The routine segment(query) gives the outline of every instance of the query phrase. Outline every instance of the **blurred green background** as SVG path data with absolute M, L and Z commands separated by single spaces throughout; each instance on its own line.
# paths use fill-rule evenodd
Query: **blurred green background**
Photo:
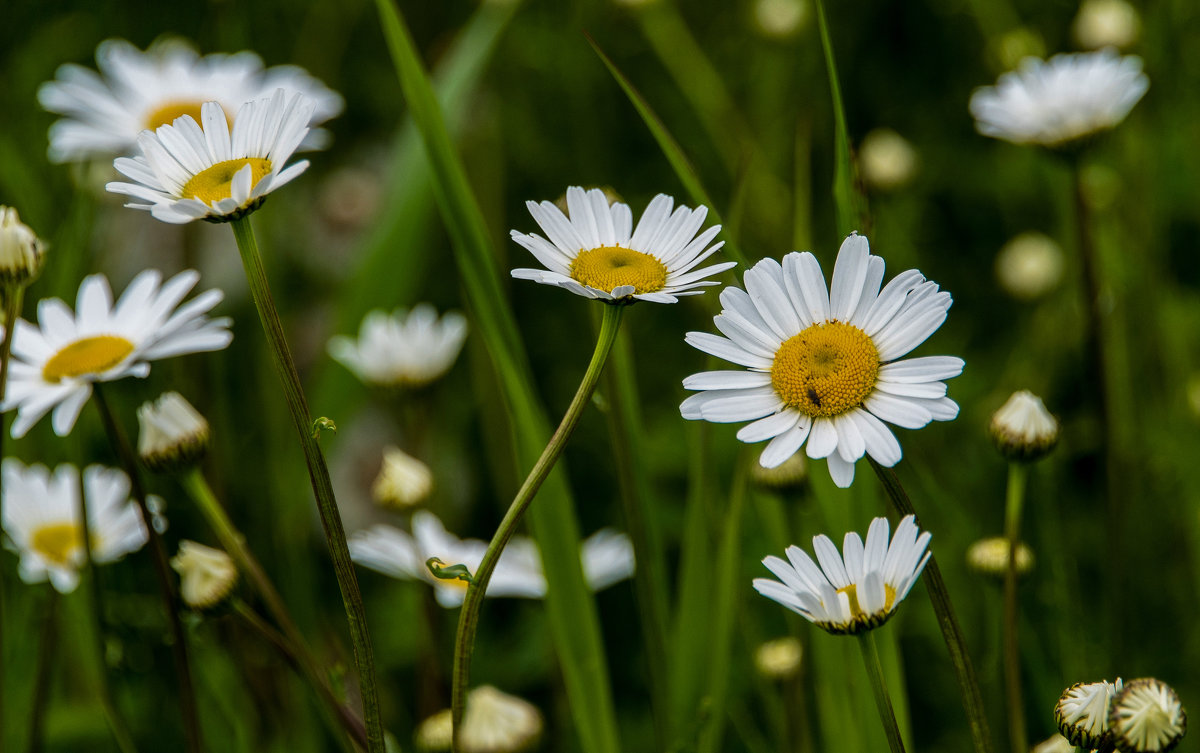
M 1004 741 L 999 585 L 965 569 L 966 546 L 1002 529 L 1005 465 L 987 439 L 987 420 L 1014 389 L 1031 388 L 1063 422 L 1061 446 L 1032 472 L 1024 530 L 1038 563 L 1021 588 L 1023 673 L 1031 743 L 1051 734 L 1056 697 L 1074 682 L 1153 675 L 1175 686 L 1186 706 L 1200 698 L 1200 631 L 1196 630 L 1200 549 L 1200 304 L 1195 249 L 1200 223 L 1200 45 L 1200 4 L 1185 0 L 1139 5 L 1142 33 L 1127 51 L 1142 56 L 1152 87 L 1124 124 L 1088 145 L 1085 178 L 1112 325 L 1113 416 L 1123 523 L 1118 540 L 1107 535 L 1095 381 L 1084 350 L 1084 308 L 1066 164 L 1051 154 L 978 136 L 966 100 L 1021 57 L 1080 49 L 1070 30 L 1079 5 L 1069 1 L 865 0 L 827 8 L 853 146 L 879 127 L 897 131 L 917 155 L 913 174 L 890 189 L 859 175 L 871 212 L 864 231 L 893 274 L 914 266 L 955 296 L 948 322 L 917 353 L 962 355 L 968 366 L 949 388 L 963 410 L 956 421 L 898 434 L 906 455 L 897 470 L 923 515 L 972 649 L 997 742 Z M 102 192 L 110 167 L 51 166 L 44 156 L 51 115 L 38 108 L 35 91 L 65 61 L 91 66 L 97 42 L 120 36 L 143 48 L 162 34 L 188 37 L 204 52 L 254 50 L 269 64 L 298 63 L 346 97 L 346 112 L 327 125 L 335 139 L 300 181 L 274 196 L 253 219 L 314 414 L 333 417 L 340 431 L 323 439 L 349 530 L 397 517 L 372 508 L 368 494 L 384 443 L 420 444 L 438 485 L 430 505 L 458 535 L 489 538 L 516 486 L 506 419 L 488 356 L 475 336 L 449 375 L 426 392 L 403 399 L 372 393 L 324 353 L 330 335 L 355 333 L 365 311 L 431 301 L 441 310 L 464 307 L 457 270 L 372 3 L 363 2 L 11 2 L 0 30 L 0 198 L 51 244 L 46 270 L 28 297 L 71 297 L 85 273 L 104 271 L 118 291 L 143 267 L 201 269 L 203 287 L 222 287 L 237 336 L 227 352 L 156 363 L 150 379 L 117 382 L 111 393 L 131 432 L 135 406 L 169 388 L 183 392 L 215 426 L 207 473 L 323 659 L 353 672 L 343 614 L 299 458 L 227 228 L 163 225 Z M 832 199 L 834 121 L 813 4 L 797 0 L 790 26 L 771 14 L 788 2 L 448 2 L 399 4 L 439 87 L 503 269 L 533 262 L 506 234 L 537 230 L 522 203 L 559 197 L 568 185 L 610 186 L 638 213 L 660 191 L 692 204 L 649 131 L 584 37 L 588 32 L 647 99 L 686 152 L 727 224 L 725 233 L 750 259 L 812 249 L 830 273 L 839 242 Z M 707 701 L 698 687 L 695 729 L 720 721 L 719 751 L 884 749 L 856 651 L 751 591 L 762 557 L 822 532 L 861 531 L 887 508 L 865 463 L 850 491 L 835 490 L 819 462 L 805 491 L 782 496 L 752 491 L 742 522 L 728 694 Z M 675 595 L 688 505 L 700 505 L 711 552 L 694 558 L 701 576 L 715 581 L 734 460 L 743 449 L 732 426 L 690 427 L 678 415 L 682 377 L 710 366 L 682 340 L 686 330 L 710 330 L 717 297 L 713 293 L 672 306 L 636 305 L 625 317 L 642 407 L 642 464 L 652 485 L 652 516 L 664 540 Z M 229 614 L 188 621 L 209 749 L 240 751 L 333 749 L 304 686 L 270 648 Z M 359 570 L 379 666 L 385 723 L 406 750 L 419 720 L 448 705 L 450 653 L 457 611 L 428 608 L 426 587 Z M 147 555 L 142 552 L 101 570 L 109 662 L 119 703 L 143 751 L 181 748 L 170 658 Z M 578 750 L 541 602 L 495 599 L 484 608 L 473 677 L 534 701 L 549 719 L 541 750 Z M 922 587 L 879 635 L 899 647 L 915 749 L 959 752 L 970 744 L 950 665 Z M 505 283 L 550 416 L 560 416 L 581 376 L 595 331 L 596 306 L 555 288 L 514 280 Z M 61 601 L 44 735 L 46 751 L 115 750 L 100 713 L 82 589 Z M 632 586 L 626 582 L 597 595 L 624 749 L 655 750 L 650 686 Z M 48 587 L 20 584 L 14 555 L 4 551 L 4 750 L 24 750 Z M 624 525 L 602 391 L 564 456 L 584 532 Z M 997 254 L 1010 238 L 1038 230 L 1062 245 L 1062 279 L 1032 301 L 1007 294 L 995 275 Z M 46 421 L 8 451 L 28 462 L 116 463 L 90 407 L 69 439 L 54 438 Z M 763 639 L 794 633 L 806 648 L 802 675 L 782 685 L 757 677 L 752 652 Z M 150 482 L 167 501 L 168 539 L 215 540 L 170 478 Z M 689 459 L 705 443 L 715 463 L 704 479 L 689 478 Z

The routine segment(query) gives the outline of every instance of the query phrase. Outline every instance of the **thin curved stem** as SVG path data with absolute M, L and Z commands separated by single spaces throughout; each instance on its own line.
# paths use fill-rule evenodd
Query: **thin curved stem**
M 7 336 L 7 332 L 12 329 L 12 323 L 19 317 L 22 307 L 24 292 L 24 285 L 9 285 L 3 291 L 4 331 L 5 335 L 0 343 L 0 404 L 4 402 L 10 361 L 12 338 Z M 4 691 L 6 687 L 4 658 L 5 654 L 5 595 L 3 589 L 3 578 L 0 578 L 0 731 L 6 729 L 4 721 Z M 4 438 L 6 433 L 6 413 L 0 413 L 0 458 L 3 457 Z M 2 474 L 0 474 L 0 520 L 3 520 L 3 499 Z
M 282 631 L 280 648 L 301 673 L 351 737 L 363 748 L 367 747 L 366 729 L 362 720 L 354 712 L 338 701 L 279 593 L 245 542 L 244 537 L 235 527 L 199 469 L 193 466 L 180 476 L 181 483 L 210 524 L 224 548 L 235 560 L 239 568 L 258 592 Z M 250 610 L 248 606 L 239 602 L 233 606 L 239 613 Z M 261 623 L 261 618 L 252 613 L 241 615 L 250 622 L 252 617 Z
M 891 753 L 906 753 L 897 721 L 884 678 L 873 631 L 868 630 L 856 636 L 870 680 L 874 698 L 889 745 Z
M 179 600 L 161 536 L 153 524 L 153 517 L 148 507 L 137 461 L 127 438 L 117 422 L 105 396 L 104 386 L 98 382 L 93 385 L 94 400 L 110 441 L 125 471 L 130 479 L 132 496 L 139 509 L 149 536 L 149 548 L 171 634 L 171 647 L 178 677 L 180 702 L 184 731 L 189 753 L 201 753 L 203 747 L 198 713 L 186 638 L 179 615 Z
M 937 563 L 936 557 L 931 554 L 922 578 L 930 597 L 942 634 L 950 655 L 977 753 L 990 753 L 993 749 L 985 711 L 977 678 L 957 620 L 954 614 L 949 594 Z M 868 461 L 881 481 L 896 512 L 901 516 L 917 515 L 894 470 L 882 466 L 869 456 Z
M 455 642 L 452 693 L 453 748 L 457 753 L 470 671 L 470 664 L 480 610 L 487 586 L 499 558 L 541 485 L 549 474 L 563 451 L 596 387 L 609 353 L 613 346 L 625 306 L 621 304 L 606 304 L 595 350 L 577 391 L 561 421 L 538 460 L 518 491 L 492 539 L 477 570 L 468 586 L 459 619 Z
M 310 479 L 347 617 L 363 703 L 369 753 L 385 753 L 385 748 L 372 646 L 360 590 L 349 552 L 344 529 L 324 457 L 312 432 L 309 408 L 275 306 L 249 216 L 230 222 L 234 234 L 251 292 L 283 390 L 284 396 L 303 450 Z
M 1005 662 L 1005 678 L 1008 712 L 1010 746 L 1013 753 L 1026 753 L 1028 746 L 1021 687 L 1018 631 L 1017 567 L 1020 523 L 1021 519 L 1026 477 L 1026 467 L 1017 461 L 1009 464 L 1005 517 L 1005 534 L 1008 544 L 1008 557 L 1004 579 L 1004 609 L 1003 638 Z

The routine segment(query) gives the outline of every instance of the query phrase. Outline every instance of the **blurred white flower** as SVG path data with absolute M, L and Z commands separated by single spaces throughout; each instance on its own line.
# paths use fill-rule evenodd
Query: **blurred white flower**
M 1060 734 L 1054 734 L 1053 736 L 1033 747 L 1030 753 L 1075 753 L 1076 749 L 1067 739 Z
M 1003 577 L 1007 571 L 1010 549 L 1008 539 L 1004 537 L 988 537 L 975 542 L 967 549 L 966 558 L 968 566 L 977 572 L 994 577 Z M 1018 575 L 1027 573 L 1032 569 L 1034 560 L 1032 550 L 1022 542 L 1018 542 L 1016 567 Z
M 918 167 L 918 154 L 910 143 L 895 131 L 887 128 L 878 128 L 869 132 L 863 139 L 859 147 L 858 158 L 861 176 L 864 181 L 869 187 L 885 191 L 893 190 L 901 187 L 911 181 Z
M 462 564 L 475 574 L 487 548 L 487 542 L 476 539 L 461 540 L 449 533 L 435 514 L 422 510 L 412 516 L 412 535 L 392 526 L 380 524 L 352 534 L 349 540 L 350 552 L 354 562 L 395 578 L 421 580 L 432 584 L 439 604 L 445 607 L 461 606 L 468 584 L 464 581 L 435 578 L 428 570 L 425 561 L 436 556 L 447 566 Z M 522 536 L 514 536 L 501 554 L 486 591 L 488 597 L 544 598 L 546 591 L 546 581 L 537 547 L 532 540 Z M 634 553 L 628 536 L 604 528 L 582 543 L 581 561 L 586 581 L 593 590 L 599 590 L 631 576 L 634 570 Z
M 372 487 L 372 494 L 375 501 L 382 506 L 401 509 L 411 507 L 418 504 L 427 498 L 433 487 L 433 475 L 427 465 L 396 447 L 390 446 L 384 449 L 381 469 Z
M 181 581 L 180 594 L 183 601 L 190 607 L 201 610 L 211 608 L 225 599 L 237 581 L 238 573 L 232 559 L 226 552 L 185 539 L 180 541 L 178 554 L 170 561 L 171 566 L 179 573 Z
M 931 537 L 930 532 L 920 533 L 913 515 L 908 515 L 901 520 L 889 545 L 889 524 L 885 518 L 875 518 L 870 526 L 865 545 L 857 533 L 846 533 L 841 554 L 826 535 L 814 536 L 813 545 L 820 567 L 798 546 L 790 546 L 786 551 L 787 561 L 775 556 L 767 556 L 762 562 L 779 580 L 757 578 L 752 583 L 759 593 L 789 608 L 825 630 L 835 634 L 856 634 L 883 624 L 892 616 L 921 574 L 930 556 L 926 551 Z
M 1174 749 L 1185 734 L 1187 721 L 1186 713 L 1175 690 L 1168 685 L 1154 678 L 1140 678 L 1127 684 L 1112 697 L 1108 721 L 1113 742 L 1120 753 L 1164 753 Z
M 761 676 L 774 680 L 781 680 L 790 678 L 795 676 L 799 670 L 803 655 L 802 645 L 798 639 L 790 636 L 778 638 L 759 645 L 755 652 L 754 657 L 755 667 Z
M 39 464 L 26 467 L 14 457 L 3 460 L 3 529 L 7 536 L 5 546 L 20 555 L 19 574 L 24 583 L 37 583 L 49 580 L 57 591 L 68 594 L 77 587 L 80 569 L 87 562 L 80 516 L 80 474 L 74 465 L 60 464 L 52 474 L 47 467 Z M 139 549 L 147 542 L 149 533 L 136 506 L 129 501 L 130 484 L 128 477 L 119 470 L 93 465 L 83 471 L 93 560 L 98 564 L 114 562 Z
M 537 708 L 521 698 L 502 692 L 492 686 L 481 686 L 470 691 L 467 696 L 460 736 L 461 753 L 519 753 L 533 747 L 540 737 L 544 726 L 543 717 Z M 445 751 L 451 749 L 451 710 L 446 709 L 425 720 L 418 728 L 416 738 L 418 748 L 425 751 Z
M 1108 739 L 1110 704 L 1114 695 L 1124 687 L 1120 677 L 1115 682 L 1077 683 L 1065 690 L 1055 707 L 1055 718 L 1060 732 L 1073 745 L 1087 749 L 1095 749 Z
M 755 0 L 753 14 L 756 28 L 765 36 L 778 39 L 785 39 L 795 36 L 808 21 L 810 10 L 808 0 Z
M 420 303 L 410 311 L 398 309 L 390 316 L 382 310 L 372 310 L 363 318 L 357 340 L 346 336 L 334 336 L 328 343 L 329 354 L 353 372 L 365 383 L 372 386 L 413 388 L 426 385 L 443 375 L 453 364 L 461 349 L 467 333 L 467 319 L 458 312 L 448 312 L 439 319 L 436 311 L 430 304 Z
M 32 230 L 21 222 L 16 209 L 6 206 L 0 205 L 0 283 L 7 285 L 26 285 L 40 272 L 44 259 L 45 246 Z
M 1120 48 L 1128 47 L 1137 41 L 1140 32 L 1141 22 L 1137 9 L 1124 0 L 1083 0 L 1072 25 L 1072 34 L 1081 47 L 1088 49 L 1098 49 L 1110 46 Z
M 190 44 L 176 38 L 156 43 L 143 52 L 123 39 L 108 39 L 97 46 L 96 59 L 100 74 L 76 64 L 60 65 L 55 80 L 41 85 L 37 99 L 46 110 L 65 116 L 51 126 L 49 154 L 55 163 L 134 154 L 140 132 L 171 124 L 185 114 L 200 123 L 202 103 L 216 101 L 224 118 L 233 116 L 244 103 L 269 96 L 277 89 L 299 92 L 316 103 L 304 125 L 315 126 L 341 113 L 343 98 L 297 66 L 278 66 L 264 70 L 262 60 L 252 52 L 200 56 Z M 318 131 L 302 147 L 317 148 L 327 140 L 327 133 Z
M 708 213 L 705 206 L 692 210 L 680 205 L 672 211 L 675 199 L 662 193 L 653 198 L 634 229 L 629 205 L 610 201 L 603 190 L 569 187 L 566 194 L 569 211 L 566 215 L 552 202 L 526 202 L 528 210 L 549 239 L 512 230 L 511 238 L 532 253 L 545 269 L 513 269 L 512 277 L 558 286 L 587 298 L 610 301 L 629 299 L 675 304 L 680 296 L 701 294 L 703 286 L 718 285 L 718 281 L 706 279 L 736 265 L 729 261 L 698 269 L 694 269 L 723 246 L 723 241 L 708 246 L 721 228 L 715 225 L 697 235 Z
M 1056 55 L 1048 61 L 1032 58 L 1025 58 L 1017 71 L 1002 74 L 995 86 L 977 88 L 970 98 L 970 109 L 980 134 L 1020 144 L 1036 144 L 1054 147 L 1109 129 L 1120 123 L 1148 89 L 1149 80 L 1142 71 L 1142 60 L 1135 56 L 1120 56 L 1113 50 L 1107 49 L 1100 52 Z
M 1036 232 L 1025 232 L 1014 237 L 1003 246 L 997 256 L 995 265 L 997 277 L 1003 289 L 1013 297 L 1024 300 L 1033 300 L 1055 289 L 1062 280 L 1064 262 L 1062 249 L 1054 240 L 1044 234 Z

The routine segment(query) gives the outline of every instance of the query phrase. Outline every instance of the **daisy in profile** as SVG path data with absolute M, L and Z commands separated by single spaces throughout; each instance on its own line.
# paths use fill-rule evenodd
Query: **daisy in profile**
M 427 560 L 436 557 L 447 566 L 461 564 L 474 574 L 487 550 L 487 542 L 476 539 L 460 540 L 448 531 L 435 515 L 427 511 L 419 511 L 412 516 L 412 535 L 391 526 L 380 525 L 352 534 L 348 543 L 354 562 L 399 579 L 423 580 L 433 585 L 438 603 L 447 608 L 461 605 L 468 585 L 466 581 L 433 577 L 426 565 Z M 514 536 L 501 554 L 486 591 L 486 597 L 544 598 L 547 586 L 537 546 L 532 540 L 521 536 Z M 632 545 L 627 536 L 603 529 L 584 542 L 581 549 L 581 557 L 585 578 L 593 590 L 599 590 L 631 576 L 635 567 Z
M 787 561 L 775 556 L 767 556 L 762 563 L 780 580 L 757 578 L 752 583 L 759 593 L 789 608 L 828 632 L 836 634 L 856 634 L 880 626 L 890 618 L 918 579 L 931 555 L 926 551 L 932 534 L 919 532 L 913 516 L 909 515 L 902 519 L 889 543 L 889 524 L 885 518 L 875 518 L 871 523 L 865 544 L 856 532 L 846 533 L 841 555 L 832 541 L 825 535 L 814 536 L 813 546 L 820 568 L 800 547 L 792 546 L 786 550 Z
M 100 43 L 95 53 L 99 73 L 75 64 L 60 65 L 54 81 L 43 83 L 38 92 L 39 103 L 47 110 L 64 116 L 51 126 L 49 153 L 53 162 L 64 162 L 134 154 L 140 132 L 171 124 L 185 114 L 200 123 L 202 104 L 214 100 L 226 118 L 232 118 L 244 103 L 271 95 L 278 88 L 302 93 L 316 104 L 305 125 L 315 126 L 342 112 L 343 98 L 297 66 L 280 66 L 264 69 L 262 58 L 251 52 L 200 56 L 189 43 L 175 38 L 154 44 L 143 53 L 124 39 L 110 39 Z M 325 140 L 323 131 L 305 145 L 318 148 Z
M 459 312 L 448 312 L 439 319 L 436 310 L 429 304 L 421 303 L 409 311 L 398 309 L 390 316 L 382 310 L 373 310 L 363 318 L 357 340 L 346 336 L 335 336 L 329 341 L 328 352 L 336 360 L 348 368 L 365 383 L 372 386 L 415 388 L 427 385 L 449 370 L 460 352 L 467 333 L 467 319 Z
M 1136 56 L 1120 56 L 1111 48 L 1099 52 L 1056 55 L 1048 61 L 1030 57 L 1022 61 L 1018 70 L 1003 74 L 994 86 L 978 88 L 971 96 L 969 108 L 976 121 L 976 128 L 981 134 L 1019 144 L 1033 144 L 1056 147 L 1113 127 L 1120 123 L 1148 89 L 1149 82 L 1142 70 L 1142 60 Z
M 156 219 L 177 225 L 201 219 L 217 223 L 238 219 L 258 208 L 270 192 L 288 183 L 306 170 L 309 164 L 306 159 L 284 167 L 308 133 L 315 102 L 301 94 L 278 89 L 270 97 L 250 101 L 239 107 L 231 130 L 221 105 L 215 101 L 202 104 L 199 121 L 188 115 L 177 117 L 172 124 L 141 132 L 136 141 L 142 155 L 115 159 L 115 169 L 135 182 L 111 182 L 106 185 L 108 191 L 133 197 L 127 207 L 149 210 Z
M 767 469 L 779 466 L 807 443 L 808 458 L 826 458 L 831 476 L 840 488 L 853 482 L 855 462 L 866 453 L 883 466 L 893 466 L 902 458 L 899 442 L 884 422 L 913 430 L 935 420 L 949 421 L 958 415 L 958 405 L 946 395 L 944 380 L 961 374 L 963 360 L 949 355 L 902 359 L 941 326 L 952 302 L 950 295 L 915 270 L 904 271 L 881 289 L 885 261 L 869 253 L 867 238 L 853 234 L 841 245 L 829 290 L 813 253 L 790 253 L 780 262 L 764 258 L 744 274 L 746 290 L 727 286 L 719 296 L 724 310 L 713 321 L 724 336 L 690 331 L 685 340 L 697 349 L 747 368 L 699 373 L 684 379 L 683 387 L 701 392 L 686 399 L 679 408 L 684 419 L 724 422 L 752 421 L 736 434 L 743 442 L 769 441 L 758 462 Z
M 86 556 L 79 516 L 80 474 L 73 465 L 62 464 L 52 472 L 43 465 L 26 466 L 14 457 L 3 460 L 3 528 L 7 536 L 5 546 L 20 555 L 19 574 L 25 583 L 50 582 L 59 593 L 69 593 L 77 587 L 80 568 L 85 564 Z M 92 464 L 83 473 L 93 560 L 99 564 L 113 562 L 141 548 L 148 541 L 148 533 L 137 507 L 129 501 L 130 485 L 128 477 L 121 471 Z
M 674 199 L 661 193 L 652 200 L 634 229 L 629 206 L 619 202 L 610 204 L 603 190 L 569 187 L 566 194 L 568 212 L 566 216 L 553 202 L 527 202 L 526 206 L 547 237 L 511 231 L 511 238 L 533 254 L 545 269 L 514 269 L 513 277 L 559 286 L 584 297 L 611 302 L 641 300 L 662 303 L 676 303 L 679 296 L 701 294 L 703 286 L 718 285 L 717 281 L 706 279 L 736 265 L 730 261 L 699 269 L 695 268 L 724 246 L 722 241 L 709 245 L 721 228 L 715 225 L 699 233 L 707 214 L 707 208 L 674 208 Z
M 178 305 L 199 280 L 199 274 L 192 269 L 180 273 L 163 283 L 159 271 L 147 270 L 136 276 L 114 306 L 108 280 L 102 275 L 87 276 L 79 287 L 75 313 L 59 298 L 44 299 L 38 303 L 38 326 L 19 319 L 14 328 L 11 365 L 6 397 L 0 409 L 19 411 L 12 428 L 12 437 L 21 437 L 53 408 L 52 425 L 57 436 L 68 435 L 92 391 L 92 383 L 116 380 L 128 376 L 145 377 L 150 372 L 150 361 L 186 354 L 224 349 L 232 339 L 228 318 L 209 319 L 205 314 L 224 297 L 220 289 L 207 290 L 185 304 Z

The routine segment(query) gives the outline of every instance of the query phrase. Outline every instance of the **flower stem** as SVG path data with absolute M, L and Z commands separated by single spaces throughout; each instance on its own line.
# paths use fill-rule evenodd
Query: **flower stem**
M 905 749 L 886 685 L 872 629 L 867 630 L 856 636 L 870 680 L 874 698 L 887 739 L 892 753 L 905 753 Z
M 1028 746 L 1021 688 L 1019 646 L 1018 637 L 1017 562 L 1019 535 L 1026 476 L 1026 467 L 1018 462 L 1011 462 L 1009 468 L 1005 515 L 1005 534 L 1008 544 L 1008 557 L 1004 580 L 1004 608 L 1003 637 L 1005 661 L 1005 677 L 1008 711 L 1010 746 L 1013 753 L 1026 753 Z
M 149 537 L 149 547 L 171 635 L 171 644 L 179 685 L 179 698 L 188 753 L 202 753 L 201 733 L 186 639 L 179 615 L 178 598 L 162 538 L 153 525 L 153 517 L 148 507 L 136 458 L 107 401 L 103 385 L 98 382 L 93 385 L 95 401 L 110 441 L 131 483 L 132 496 L 139 509 Z M 89 539 L 85 532 L 85 543 Z M 86 514 L 81 517 L 86 522 Z
M 35 680 L 32 692 L 32 708 L 29 722 L 28 753 L 40 753 L 44 748 L 43 732 L 45 712 L 49 694 L 50 676 L 57 638 L 57 611 L 59 600 L 58 591 L 48 587 L 43 608 L 42 625 L 38 644 Z
M 4 336 L 0 344 L 0 404 L 4 402 L 10 361 L 12 338 L 7 335 L 21 311 L 24 294 L 24 285 L 8 285 L 3 290 Z M 6 687 L 4 658 L 5 654 L 5 596 L 3 588 L 3 578 L 0 578 L 0 735 L 6 729 L 4 721 L 4 691 Z M 4 438 L 6 433 L 6 413 L 0 413 L 0 458 L 3 457 Z M 3 520 L 3 475 L 0 473 L 0 520 Z M 0 744 L 4 740 L 0 736 Z
M 470 672 L 470 665 L 479 613 L 488 583 L 499 558 L 541 485 L 551 471 L 565 447 L 596 387 L 609 353 L 615 340 L 624 308 L 623 304 L 605 304 L 599 336 L 593 355 L 577 391 L 561 421 L 538 460 L 518 491 L 492 539 L 467 589 L 459 619 L 455 642 L 452 693 L 453 749 L 458 752 L 462 720 Z
M 324 458 L 310 427 L 311 418 L 304 393 L 275 306 L 249 216 L 230 222 L 238 246 L 247 279 L 283 390 L 285 399 L 301 444 L 347 617 L 359 679 L 369 753 L 385 753 L 385 748 L 371 641 L 360 591 L 348 548 L 341 518 Z
M 207 520 L 225 549 L 234 559 L 245 576 L 259 593 L 282 631 L 280 638 L 284 643 L 280 648 L 309 683 L 320 698 L 333 712 L 346 731 L 360 746 L 367 747 L 366 727 L 355 713 L 337 700 L 277 590 L 246 544 L 243 536 L 234 526 L 199 469 L 193 466 L 182 474 L 180 481 Z M 252 616 L 261 621 L 256 614 Z
M 929 594 L 943 637 L 950 654 L 977 753 L 992 753 L 992 743 L 979 685 L 947 590 L 935 557 L 931 554 L 922 578 Z M 873 458 L 867 459 L 882 483 L 897 514 L 903 516 L 916 513 L 895 472 L 878 464 Z

